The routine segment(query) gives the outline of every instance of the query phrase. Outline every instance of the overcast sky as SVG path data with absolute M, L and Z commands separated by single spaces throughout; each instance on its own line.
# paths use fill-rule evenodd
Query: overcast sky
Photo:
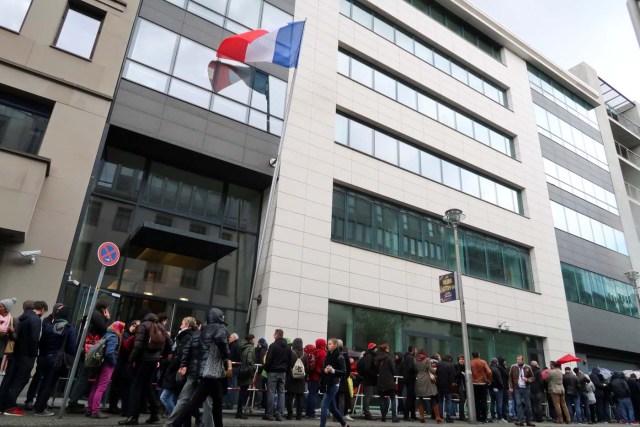
M 568 69 L 581 62 L 586 62 L 596 70 L 599 76 L 632 101 L 640 101 L 640 49 L 634 32 L 626 5 L 626 0 L 470 0 L 471 3 L 544 55 L 563 68 Z

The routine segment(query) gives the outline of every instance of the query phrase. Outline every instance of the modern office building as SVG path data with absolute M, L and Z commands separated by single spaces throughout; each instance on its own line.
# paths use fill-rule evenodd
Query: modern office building
M 637 0 L 627 0 L 627 7 L 629 11 L 633 27 L 635 31 L 639 46 L 640 46 L 640 2 Z
M 4 297 L 18 297 L 20 306 L 25 299 L 43 299 L 52 304 L 59 292 L 60 281 L 63 277 L 95 160 L 100 151 L 101 141 L 130 34 L 138 9 L 138 0 L 41 1 L 37 0 L 0 0 L 0 294 Z
M 453 232 L 441 218 L 447 209 L 460 208 L 467 217 L 460 226 L 463 281 L 471 347 L 484 357 L 525 355 L 545 362 L 573 351 L 586 358 L 587 364 L 632 367 L 640 351 L 637 296 L 624 273 L 640 266 L 634 209 L 640 208 L 625 191 L 625 182 L 640 187 L 631 174 L 640 172 L 617 146 L 635 149 L 618 120 L 607 115 L 608 98 L 595 71 L 583 63 L 569 71 L 560 68 L 464 0 L 374 0 L 232 0 L 213 2 L 194 0 L 142 0 L 127 49 L 115 62 L 124 63 L 91 181 L 85 180 L 69 239 L 73 242 L 64 271 L 49 276 L 54 286 L 61 282 L 59 297 L 69 303 L 85 301 L 86 288 L 69 281 L 94 284 L 100 268 L 94 253 L 101 242 L 112 241 L 122 248 L 122 261 L 107 271 L 101 297 L 110 299 L 119 318 L 130 319 L 144 306 L 168 313 L 174 327 L 185 314 L 202 318 L 211 304 L 224 308 L 231 330 L 270 337 L 276 327 L 307 342 L 327 335 L 342 337 L 350 348 L 363 349 L 368 342 L 388 342 L 395 351 L 412 344 L 455 355 L 462 351 L 459 302 L 440 303 L 438 277 L 455 269 Z M 230 34 L 307 19 L 298 71 L 260 65 L 249 85 L 239 82 L 220 90 L 221 72 L 208 72 L 219 42 Z M 268 215 L 267 209 L 278 146 L 283 133 L 280 173 Z M 287 93 L 292 101 L 286 117 Z

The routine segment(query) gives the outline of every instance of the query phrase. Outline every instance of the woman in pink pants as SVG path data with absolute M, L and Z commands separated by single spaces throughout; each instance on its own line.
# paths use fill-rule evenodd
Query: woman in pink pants
M 100 405 L 103 394 L 109 383 L 116 364 L 122 333 L 126 324 L 120 321 L 115 321 L 108 329 L 104 337 L 105 341 L 104 357 L 104 361 L 97 375 L 96 380 L 91 389 L 88 401 L 86 416 L 101 419 L 107 418 L 109 416 L 100 412 Z

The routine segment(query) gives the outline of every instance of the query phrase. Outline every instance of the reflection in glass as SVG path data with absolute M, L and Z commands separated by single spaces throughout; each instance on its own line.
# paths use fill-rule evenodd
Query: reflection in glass
M 129 58 L 150 66 L 158 70 L 169 73 L 176 44 L 178 40 L 178 35 L 164 28 L 145 20 L 140 20 L 130 49 Z
M 2 12 L 0 15 L 0 26 L 19 33 L 27 13 L 31 4 L 31 0 L 4 0 L 2 3 Z
M 76 10 L 69 6 L 56 41 L 55 46 L 59 48 L 85 58 L 91 58 L 93 51 L 102 22 L 101 20 L 89 15 L 85 12 L 81 10 Z
M 396 165 L 398 164 L 398 144 L 397 140 L 375 130 L 375 157 L 386 161 Z
M 208 74 L 208 64 L 215 56 L 215 51 L 181 36 L 173 72 L 173 75 L 187 81 L 195 84 L 206 89 L 211 89 L 211 85 Z M 246 103 L 246 95 L 244 99 L 238 99 Z M 245 83 L 240 83 L 244 86 L 247 87 Z M 231 85 L 235 87 L 240 85 Z

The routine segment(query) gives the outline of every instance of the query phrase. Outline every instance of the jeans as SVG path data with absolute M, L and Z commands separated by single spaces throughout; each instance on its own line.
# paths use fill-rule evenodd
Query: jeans
M 490 392 L 490 401 L 491 399 L 490 407 L 490 411 L 492 418 L 496 419 L 500 419 L 502 416 L 503 390 L 495 388 L 491 388 L 489 394 Z
M 371 416 L 370 409 L 370 404 L 371 398 L 375 393 L 375 386 L 366 386 L 365 384 L 364 388 L 363 407 L 363 412 L 365 416 Z
M 391 402 L 392 419 L 395 420 L 397 419 L 396 394 L 395 389 L 390 390 L 382 390 L 378 391 L 382 419 L 385 419 L 389 409 L 389 401 L 387 398 L 387 394 Z
M 529 422 L 533 420 L 531 407 L 530 390 L 527 386 L 522 388 L 519 387 L 514 389 L 514 398 L 516 409 L 516 417 L 519 422 Z M 524 410 L 524 415 L 522 406 L 523 402 L 525 407 Z
M 32 368 L 37 358 L 23 355 L 17 355 L 14 353 L 10 357 L 3 381 L 0 387 L 0 412 L 17 406 L 17 398 L 29 381 Z
M 319 381 L 309 381 L 308 386 L 308 393 L 306 401 L 306 417 L 315 417 L 316 400 L 318 395 L 319 385 Z
M 438 393 L 438 403 L 440 407 L 440 413 L 441 417 L 445 418 L 448 420 L 452 419 L 452 415 L 455 409 L 452 399 L 452 393 L 450 392 Z M 415 397 L 414 399 L 414 405 L 415 403 Z
M 341 426 L 345 426 L 346 424 L 342 414 L 338 409 L 336 405 L 336 396 L 339 390 L 339 384 L 333 384 L 328 386 L 326 392 L 323 397 L 321 405 L 320 423 L 320 427 L 326 427 L 328 412 L 332 414 L 340 424 Z
M 566 395 L 565 397 L 569 411 L 573 416 L 572 420 L 576 423 L 582 421 L 582 412 L 580 406 L 580 395 Z
M 89 395 L 86 412 L 88 413 L 95 414 L 99 412 L 103 395 L 109 384 L 115 367 L 105 363 L 101 368 L 95 382 L 94 382 Z
M 163 389 L 163 390 L 160 396 L 160 400 L 163 404 L 166 410 L 167 415 L 173 412 L 178 397 L 173 390 L 167 389 Z
M 591 421 L 591 417 L 589 401 L 587 393 L 581 393 L 580 396 L 580 400 L 583 410 L 583 416 L 582 418 L 583 422 L 589 422 Z
M 166 420 L 167 424 L 172 424 L 177 418 L 178 414 L 182 412 L 186 407 L 189 403 L 197 387 L 197 380 L 192 377 L 187 377 L 186 381 L 179 395 L 173 411 L 169 415 Z
M 474 391 L 475 397 L 476 413 L 476 417 L 477 421 L 483 421 L 483 422 L 487 420 L 487 394 L 488 386 L 485 384 L 473 384 Z
M 89 385 L 89 371 L 86 367 L 84 363 L 84 356 L 81 356 L 78 366 L 77 371 L 76 377 L 71 390 L 69 397 L 68 406 L 72 406 L 78 402 L 88 391 Z
M 622 420 L 628 424 L 635 421 L 635 418 L 633 409 L 633 405 L 631 399 L 627 397 L 623 398 L 618 398 L 618 417 Z
M 203 378 L 197 379 L 197 385 L 191 399 L 185 405 L 181 405 L 178 411 L 178 405 L 170 417 L 175 419 L 169 424 L 175 426 L 180 426 L 190 418 L 194 410 L 200 407 L 208 397 L 212 397 L 212 403 L 211 412 L 213 419 L 213 423 L 215 427 L 222 427 L 222 421 L 223 379 Z M 187 387 L 189 380 L 183 389 L 183 392 Z
M 280 417 L 284 414 L 285 396 L 284 388 L 285 386 L 286 373 L 271 373 L 271 372 L 267 374 L 268 376 L 268 406 L 265 415 L 270 416 Z M 274 400 L 277 392 L 278 397 L 277 408 Z
M 37 395 L 40 383 L 42 381 L 44 368 L 42 363 L 37 362 L 36 369 L 34 375 L 33 375 L 28 389 L 26 398 L 25 403 L 33 403 Z

